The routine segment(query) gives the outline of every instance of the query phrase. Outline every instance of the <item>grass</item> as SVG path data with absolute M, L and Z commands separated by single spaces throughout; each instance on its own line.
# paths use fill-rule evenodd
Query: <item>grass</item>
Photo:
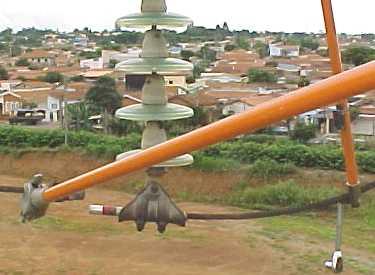
M 263 228 L 258 233 L 271 239 L 289 239 L 294 237 L 292 236 L 304 236 L 309 239 L 312 243 L 316 240 L 333 241 L 335 238 L 335 213 L 326 213 L 325 216 L 309 215 L 304 215 L 285 217 L 279 217 L 268 219 L 260 220 L 256 222 Z M 375 227 L 366 223 L 360 213 L 358 216 L 358 210 L 347 208 L 346 211 L 344 223 L 344 244 L 351 247 L 361 250 L 364 250 L 375 255 L 375 246 L 373 241 L 375 238 Z M 371 209 L 366 204 L 362 209 Z
M 193 165 L 193 168 L 197 169 L 204 172 L 219 172 L 234 171 L 240 169 L 242 165 L 237 161 L 230 159 L 219 158 L 217 157 L 204 156 L 198 153 L 194 155 L 195 159 L 195 161 Z
M 247 183 L 244 182 L 237 185 L 237 186 L 229 196 L 228 203 L 233 206 L 250 209 L 259 208 L 263 209 L 277 206 L 286 207 L 295 207 L 302 206 L 308 203 L 313 203 L 323 199 L 325 199 L 333 195 L 337 195 L 339 191 L 334 188 L 322 187 L 308 187 L 297 184 L 292 181 L 287 181 L 285 182 L 278 182 L 278 183 L 255 188 L 249 187 Z

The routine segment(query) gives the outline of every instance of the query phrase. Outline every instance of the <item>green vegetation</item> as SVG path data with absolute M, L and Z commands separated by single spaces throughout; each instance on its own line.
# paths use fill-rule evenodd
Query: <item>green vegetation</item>
M 304 145 L 297 142 L 284 139 L 274 142 L 258 142 L 248 141 L 244 140 L 238 140 L 214 145 L 203 151 L 204 155 L 216 158 L 233 159 L 244 164 L 251 164 L 259 159 L 266 158 L 274 160 L 281 163 L 292 163 L 299 167 L 308 167 L 325 169 L 344 170 L 344 161 L 341 147 L 330 145 Z M 360 169 L 366 172 L 375 173 L 375 150 L 364 148 L 356 153 Z
M 217 55 L 216 51 L 215 51 L 211 49 L 207 46 L 205 46 L 201 48 L 200 52 L 197 53 L 197 56 L 201 58 L 205 61 L 209 63 L 216 61 L 216 57 Z
M 370 61 L 375 60 L 375 49 L 373 49 L 369 47 L 358 46 L 354 46 L 349 48 L 342 53 L 344 63 L 348 63 L 357 66 L 370 62 Z
M 90 124 L 89 117 L 90 117 L 87 105 L 81 102 L 80 103 L 72 104 L 67 105 L 68 119 L 69 123 L 69 127 L 70 129 L 81 130 L 89 130 L 91 126 Z
M 69 79 L 70 81 L 75 82 L 81 82 L 85 80 L 84 76 L 80 75 L 76 75 L 78 76 L 74 76 Z
M 305 145 L 285 138 L 277 139 L 273 136 L 261 135 L 256 135 L 243 138 L 240 140 L 234 140 L 215 145 L 194 154 L 197 160 L 196 168 L 198 164 L 202 165 L 200 168 L 207 171 L 225 171 L 229 169 L 233 170 L 242 166 L 250 165 L 261 159 L 273 160 L 282 165 L 287 164 L 283 169 L 293 171 L 290 165 L 293 164 L 298 167 L 307 167 L 325 169 L 344 170 L 344 161 L 341 147 L 333 145 Z M 69 132 L 69 147 L 82 149 L 95 155 L 113 157 L 122 152 L 138 148 L 140 143 L 140 134 L 130 134 L 122 138 L 113 136 L 97 134 L 86 132 Z M 36 130 L 18 127 L 0 126 L 0 146 L 14 148 L 39 148 L 43 147 L 56 148 L 64 144 L 64 132 L 60 130 Z M 358 147 L 357 156 L 359 166 L 364 172 L 375 173 L 375 149 L 369 145 Z M 134 127 L 140 127 L 135 124 Z
M 310 37 L 306 34 L 302 34 L 296 34 L 289 36 L 286 40 L 287 43 L 291 45 L 298 45 L 303 49 L 313 50 L 317 50 L 319 47 L 319 42 L 314 38 Z
M 249 170 L 249 174 L 252 176 L 261 178 L 267 181 L 267 180 L 282 176 L 289 175 L 295 173 L 297 169 L 295 165 L 290 163 L 281 163 L 274 160 L 270 159 L 263 158 L 256 161 L 251 166 Z
M 28 67 L 30 64 L 26 58 L 21 58 L 17 60 L 15 64 L 17 66 L 23 66 Z
M 258 42 L 255 43 L 254 48 L 259 55 L 261 59 L 262 58 L 263 58 L 269 55 L 269 46 L 266 44 L 258 41 Z M 277 63 L 276 62 L 276 66 L 273 67 L 276 67 L 277 65 Z
M 116 65 L 120 62 L 114 59 L 110 59 L 109 62 L 109 66 L 108 64 L 109 68 L 115 68 L 116 66 Z
M 248 50 L 250 49 L 250 45 L 248 41 L 247 37 L 242 36 L 238 35 L 235 40 L 235 43 L 236 47 L 240 48 L 241 49 Z
M 307 125 L 303 123 L 297 123 L 295 127 L 291 133 L 291 137 L 292 139 L 302 143 L 305 143 L 311 139 L 315 138 L 316 136 L 316 126 L 312 124 Z
M 183 59 L 187 61 L 189 61 L 191 57 L 193 57 L 195 55 L 193 51 L 187 50 L 182 50 L 181 53 L 182 60 Z
M 217 158 L 206 156 L 203 155 L 199 153 L 195 153 L 194 155 L 195 161 L 193 165 L 193 167 L 202 171 L 209 172 L 218 172 L 231 171 L 239 169 L 240 165 L 240 163 L 234 160 L 229 159 Z
M 317 50 L 319 47 L 319 42 L 312 38 L 308 37 L 309 38 L 304 38 L 300 41 L 300 45 L 302 48 L 306 48 L 312 50 Z
M 70 147 L 85 151 L 90 154 L 104 158 L 108 158 L 112 159 L 117 155 L 125 151 L 133 150 L 138 148 L 140 143 L 140 135 L 132 134 L 122 138 L 107 135 L 103 135 L 86 132 L 75 132 L 71 131 L 68 138 Z M 50 148 L 58 148 L 64 145 L 64 131 L 60 130 L 36 130 L 18 127 L 0 126 L 0 145 L 4 148 L 2 151 L 11 153 L 23 148 L 41 148 L 45 147 Z
M 100 113 L 104 110 L 110 114 L 113 114 L 117 109 L 121 107 L 121 102 L 122 98 L 118 92 L 117 93 L 115 80 L 109 77 L 104 76 L 99 78 L 96 82 L 94 87 L 91 88 L 86 95 L 85 99 L 89 105 L 92 110 Z
M 291 181 L 281 182 L 276 184 L 268 185 L 261 187 L 251 187 L 246 183 L 240 183 L 235 189 L 229 197 L 228 201 L 231 205 L 249 209 L 260 208 L 262 209 L 272 207 L 297 207 L 305 205 L 307 203 L 313 203 L 329 197 L 338 194 L 338 190 L 331 187 L 308 187 L 299 185 Z
M 79 55 L 80 58 L 83 59 L 93 59 L 98 58 L 102 56 L 102 50 L 100 49 L 95 50 L 97 51 L 82 51 Z
M 0 80 L 6 80 L 10 77 L 9 76 L 7 71 L 4 67 L 0 66 Z
M 307 77 L 304 76 L 300 77 L 300 78 L 298 82 L 298 87 L 301 87 L 299 88 L 305 87 L 310 85 L 310 82 Z
M 55 72 L 48 72 L 46 75 L 41 78 L 41 80 L 52 84 L 55 83 L 63 83 L 64 81 L 64 77 L 61 73 Z
M 267 71 L 256 69 L 250 69 L 248 72 L 248 81 L 249 83 L 260 82 L 274 83 L 277 82 L 277 78 L 276 75 Z
M 228 52 L 232 51 L 236 49 L 236 45 L 231 44 L 227 44 L 229 45 L 226 45 L 224 49 L 226 50 L 224 51 L 230 51 Z

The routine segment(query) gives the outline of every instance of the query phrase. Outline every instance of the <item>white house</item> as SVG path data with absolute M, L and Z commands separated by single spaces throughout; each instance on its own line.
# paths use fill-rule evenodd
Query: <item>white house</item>
M 89 40 L 86 36 L 76 36 L 73 41 L 74 46 L 79 47 L 86 48 L 88 46 Z
M 357 119 L 352 122 L 353 133 L 357 135 L 375 136 L 375 114 L 360 114 Z
M 298 57 L 300 54 L 300 48 L 299 46 L 295 46 L 275 44 L 271 44 L 269 45 L 270 55 L 272 57 Z
M 104 50 L 102 52 L 103 66 L 107 68 L 111 60 L 114 60 L 118 62 L 122 62 L 131 59 L 140 57 L 139 56 L 140 52 L 138 48 L 134 48 L 136 49 L 131 49 L 127 51 L 129 52 L 123 53 L 118 51 Z
M 81 60 L 80 63 L 80 67 L 84 69 L 88 69 L 93 70 L 103 69 L 104 67 L 103 58 L 94 58 L 96 59 L 91 59 Z
M 29 63 L 35 66 L 41 67 L 46 66 L 54 66 L 55 64 L 56 54 L 52 52 L 44 50 L 33 50 L 29 52 L 27 52 L 21 57 L 27 59 Z

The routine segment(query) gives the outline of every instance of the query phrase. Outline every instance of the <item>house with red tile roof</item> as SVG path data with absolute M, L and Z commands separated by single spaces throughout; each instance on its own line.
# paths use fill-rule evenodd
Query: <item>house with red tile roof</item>
M 213 69 L 212 68 L 212 73 L 220 73 L 240 75 L 246 75 L 249 70 L 255 68 L 261 68 L 265 67 L 266 61 L 260 58 L 259 55 L 250 51 L 246 51 L 241 49 L 242 50 L 236 50 L 229 52 L 225 52 L 218 56 L 219 61 L 216 62 Z
M 23 58 L 27 59 L 29 63 L 35 66 L 40 67 L 44 67 L 55 66 L 55 60 L 57 56 L 57 54 L 49 51 L 38 49 L 30 51 L 22 55 L 22 59 Z

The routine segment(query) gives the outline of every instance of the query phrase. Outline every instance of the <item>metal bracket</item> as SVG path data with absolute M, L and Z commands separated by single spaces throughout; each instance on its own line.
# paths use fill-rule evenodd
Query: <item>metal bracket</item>
M 358 184 L 354 186 L 349 186 L 350 198 L 350 202 L 353 208 L 359 208 L 361 206 L 360 199 L 362 194 L 361 189 L 361 184 Z
M 170 198 L 167 193 L 157 181 L 151 181 L 144 190 L 141 191 L 133 201 L 123 208 L 119 215 L 119 222 L 128 221 L 135 221 L 138 231 L 143 231 L 144 228 L 147 222 L 153 222 L 157 224 L 159 233 L 164 233 L 168 224 L 170 223 L 182 226 L 186 225 L 187 218 L 183 211 L 180 210 Z
M 31 180 L 24 185 L 24 192 L 21 198 L 21 211 L 20 216 L 23 223 L 27 222 L 43 217 L 45 214 L 49 205 L 49 203 L 44 200 L 42 196 L 43 193 L 48 186 L 42 184 L 43 179 L 43 175 L 39 174 L 34 176 Z
M 333 112 L 334 122 L 334 124 L 337 130 L 342 130 L 344 127 L 345 122 L 344 121 L 344 112 L 341 107 L 342 106 L 337 106 L 337 111 L 335 112 Z
M 335 273 L 339 273 L 343 272 L 344 266 L 343 254 L 341 250 L 342 242 L 343 220 L 343 204 L 339 203 L 337 205 L 337 215 L 336 230 L 335 251 L 332 255 L 332 259 L 325 262 L 325 267 L 330 269 Z

